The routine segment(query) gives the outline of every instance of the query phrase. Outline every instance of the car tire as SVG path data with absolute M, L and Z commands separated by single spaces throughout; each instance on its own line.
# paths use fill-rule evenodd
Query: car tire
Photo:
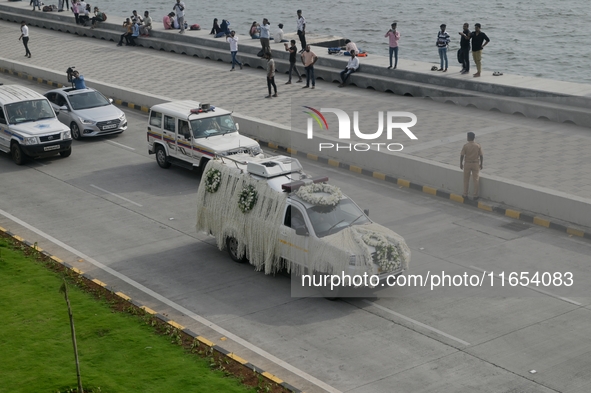
M 165 169 L 170 168 L 171 164 L 168 160 L 167 157 L 165 149 L 160 145 L 157 145 L 155 150 L 156 160 L 158 164 L 160 167 Z
M 66 150 L 59 153 L 62 158 L 65 158 L 70 156 L 72 152 L 72 151 L 71 147 Z
M 209 161 L 209 159 L 204 157 L 203 156 L 200 160 L 200 163 L 197 169 L 198 170 L 198 174 L 201 175 L 203 174 L 205 167 Z
M 72 122 L 70 126 L 71 134 L 72 134 L 72 138 L 76 140 L 80 140 L 82 138 L 81 134 L 80 129 L 77 123 L 73 122 Z
M 11 155 L 12 159 L 16 165 L 23 165 L 26 161 L 26 156 L 18 143 L 12 143 L 11 148 Z
M 230 257 L 234 262 L 241 263 L 245 263 L 249 260 L 244 256 L 240 257 L 239 258 L 237 254 L 238 246 L 238 240 L 233 237 L 227 237 L 226 240 L 226 247 L 230 256 Z

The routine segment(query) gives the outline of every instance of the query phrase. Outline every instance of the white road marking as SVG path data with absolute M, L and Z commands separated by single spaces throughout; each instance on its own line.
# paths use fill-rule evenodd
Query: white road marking
M 416 325 L 420 326 L 425 329 L 432 331 L 440 335 L 448 338 L 467 346 L 470 346 L 471 344 L 465 341 L 455 337 L 437 329 L 425 324 L 405 316 L 373 302 L 364 299 L 363 302 L 395 316 L 399 318 L 403 319 Z
M 134 202 L 126 198 L 111 192 L 91 184 L 90 186 L 96 189 L 111 195 L 126 201 L 137 206 L 142 207 L 143 207 L 141 204 Z
M 534 286 L 528 285 L 529 286 L 524 286 L 518 285 L 521 287 L 529 289 L 552 297 L 578 306 L 582 306 L 582 304 L 570 299 L 556 295 L 538 288 Z M 471 268 L 478 271 L 484 272 L 484 270 L 474 266 L 468 266 Z M 500 279 L 502 279 L 497 276 L 493 277 L 500 280 Z M 503 280 L 507 282 L 508 282 L 508 279 Z
M 260 348 L 190 310 L 183 307 L 154 291 L 109 267 L 35 227 L 0 209 L 0 214 L 57 245 L 62 248 L 74 254 L 106 272 L 122 280 L 132 286 L 151 296 L 157 300 L 173 308 L 196 321 L 208 327 L 270 361 L 330 393 L 342 393 L 341 391 L 333 387 L 305 372 L 280 359 Z
M 103 141 L 109 143 L 125 148 L 130 150 L 135 151 L 135 148 L 130 147 L 110 140 L 107 140 L 103 139 Z

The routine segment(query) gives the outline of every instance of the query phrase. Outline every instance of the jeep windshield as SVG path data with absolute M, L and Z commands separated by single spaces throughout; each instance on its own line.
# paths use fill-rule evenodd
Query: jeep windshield
M 27 122 L 33 122 L 44 119 L 54 118 L 55 114 L 49 103 L 46 99 L 36 100 L 26 101 L 5 105 L 6 114 L 9 124 L 17 124 Z
M 347 198 L 342 200 L 335 206 L 324 206 L 316 205 L 306 209 L 316 236 L 320 238 L 335 233 L 352 225 L 359 225 L 366 224 L 370 222 L 367 217 L 352 200 Z
M 190 122 L 192 131 L 195 138 L 203 138 L 235 132 L 237 131 L 236 128 L 235 123 L 231 115 L 224 115 L 215 117 L 211 117 L 203 119 L 191 119 Z
M 97 91 L 88 91 L 86 92 L 73 94 L 68 96 L 71 105 L 73 110 L 81 110 L 110 105 L 110 101 L 100 93 Z

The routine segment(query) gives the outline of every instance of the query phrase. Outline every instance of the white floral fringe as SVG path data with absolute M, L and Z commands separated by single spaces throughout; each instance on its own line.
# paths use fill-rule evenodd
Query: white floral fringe
M 402 237 L 390 230 L 378 224 L 356 225 L 320 239 L 310 236 L 297 236 L 294 229 L 282 225 L 287 201 L 286 193 L 278 192 L 269 187 L 265 181 L 257 180 L 233 167 L 211 159 L 203 173 L 213 168 L 221 172 L 221 183 L 216 193 L 207 192 L 203 178 L 198 191 L 197 230 L 213 234 L 220 250 L 226 248 L 226 237 L 234 237 L 238 242 L 238 255 L 247 257 L 250 263 L 267 274 L 276 272 L 283 268 L 298 274 L 310 272 L 335 273 L 346 271 L 350 263 L 350 255 L 355 255 L 355 266 L 370 274 L 375 274 L 372 253 L 388 243 L 396 248 L 395 259 L 389 261 L 384 259 L 376 261 L 382 268 L 382 273 L 408 269 L 410 250 Z M 240 210 L 238 200 L 242 189 L 251 184 L 258 193 L 258 200 L 251 211 L 244 213 Z M 285 262 L 281 258 L 282 251 L 285 259 L 293 261 L 302 261 L 303 265 Z M 287 234 L 280 236 L 280 230 Z

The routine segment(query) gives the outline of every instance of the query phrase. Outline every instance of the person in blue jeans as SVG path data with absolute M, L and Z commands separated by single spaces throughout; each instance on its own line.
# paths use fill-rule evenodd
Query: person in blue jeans
M 243 69 L 243 64 L 236 59 L 236 55 L 238 51 L 238 37 L 235 36 L 235 31 L 231 31 L 229 36 L 226 37 L 227 42 L 229 42 L 232 59 L 232 66 L 231 71 L 234 71 L 235 65 L 239 65 L 240 69 Z
M 140 33 L 140 26 L 139 21 L 136 21 L 132 26 L 132 33 L 129 37 L 129 45 L 132 46 L 137 46 L 136 39 L 139 37 Z
M 437 36 L 436 47 L 437 45 L 439 53 L 440 61 L 440 67 L 438 71 L 446 72 L 448 67 L 447 49 L 450 41 L 450 37 L 446 30 L 446 24 L 440 25 L 440 30 Z
M 346 67 L 340 74 L 342 82 L 339 86 L 340 87 L 344 87 L 346 83 L 346 82 L 350 75 L 358 70 L 359 66 L 359 60 L 356 56 L 356 54 L 355 50 L 351 50 L 350 52 L 351 58 L 350 58 Z
M 306 85 L 301 88 L 310 88 L 310 81 L 312 85 L 310 89 L 315 89 L 315 84 L 314 65 L 318 59 L 317 55 L 311 51 L 310 45 L 306 45 L 304 52 L 301 55 L 302 62 L 305 68 L 306 74 Z
M 388 69 L 392 69 L 392 59 L 394 54 L 395 60 L 393 69 L 397 69 L 398 57 L 398 43 L 400 39 L 400 32 L 397 31 L 397 23 L 392 23 L 391 28 L 385 35 L 385 37 L 389 38 L 389 60 L 390 64 Z

